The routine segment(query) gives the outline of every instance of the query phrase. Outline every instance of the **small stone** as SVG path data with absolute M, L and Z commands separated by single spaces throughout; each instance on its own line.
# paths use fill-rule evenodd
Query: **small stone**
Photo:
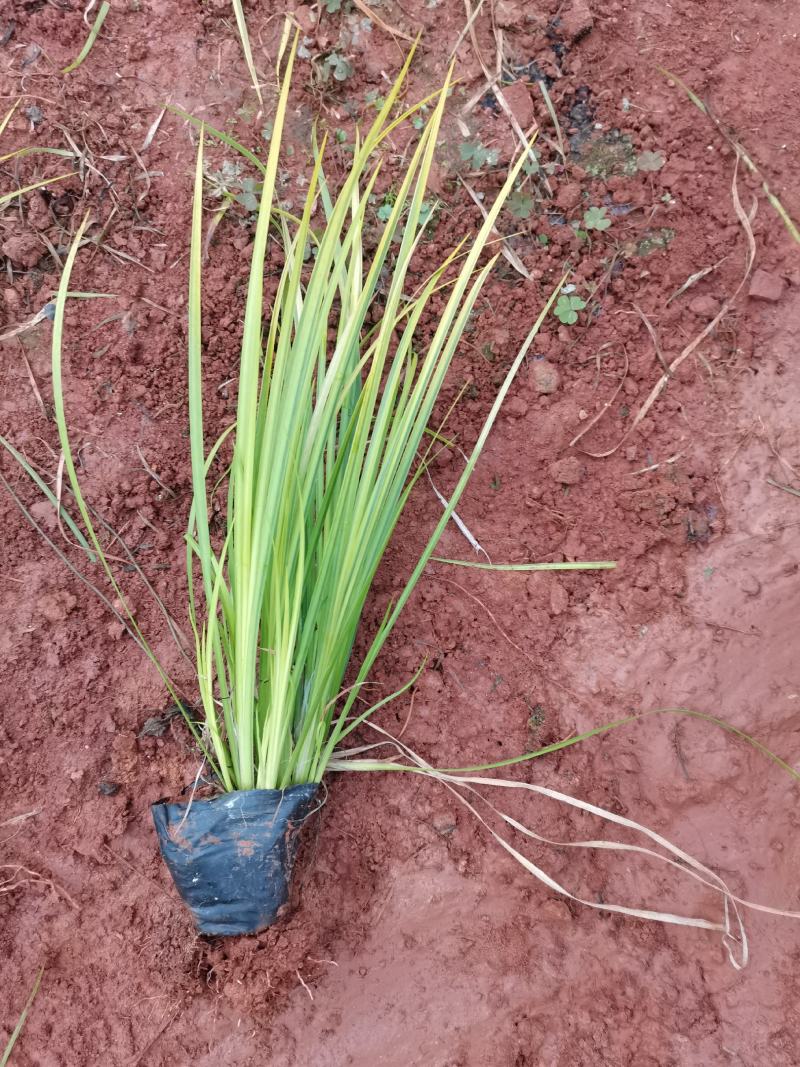
M 52 220 L 47 202 L 39 192 L 35 192 L 30 198 L 28 202 L 27 220 L 30 225 L 38 230 L 46 230 L 52 224 Z
M 58 518 L 56 510 L 53 504 L 47 499 L 42 499 L 33 502 L 29 508 L 30 513 L 37 522 L 48 529 L 53 530 L 57 528 L 58 524 Z
M 139 732 L 138 737 L 162 737 L 166 732 L 171 722 L 176 716 L 180 714 L 180 710 L 177 705 L 172 705 L 163 712 L 163 713 L 147 718 Z
M 536 392 L 540 394 L 551 394 L 557 391 L 560 384 L 560 375 L 558 369 L 552 364 L 546 360 L 539 360 L 533 363 L 531 371 L 531 376 Z
M 710 296 L 697 296 L 689 303 L 689 310 L 698 317 L 710 320 L 714 318 L 719 312 L 721 305 L 718 300 Z
M 105 781 L 100 781 L 97 787 L 99 795 L 110 797 L 114 796 L 120 791 L 120 784 L 115 782 Z
M 565 210 L 570 210 L 576 207 L 580 203 L 581 197 L 581 187 L 578 183 L 570 182 L 562 186 L 559 190 L 555 202 L 558 207 Z
M 542 902 L 538 909 L 537 913 L 538 917 L 548 921 L 571 922 L 573 917 L 568 905 L 566 901 L 550 898 Z
M 555 461 L 548 466 L 549 473 L 552 478 L 563 485 L 574 485 L 579 483 L 582 478 L 582 467 L 580 461 L 577 457 L 572 456 Z
M 586 552 L 586 548 L 582 541 L 580 529 L 574 528 L 569 531 L 562 547 L 562 551 L 567 561 L 573 561 L 585 558 Z
M 744 572 L 740 580 L 740 587 L 745 594 L 749 597 L 756 597 L 761 593 L 762 587 L 760 580 L 750 573 Z
M 556 581 L 551 582 L 550 597 L 550 613 L 554 616 L 559 616 L 565 612 L 569 605 L 569 598 L 566 589 Z
M 697 511 L 690 509 L 687 515 L 686 521 L 687 525 L 687 541 L 691 543 L 701 541 L 707 540 L 710 534 L 710 524 L 707 515 Z
M 687 173 L 686 165 L 687 161 L 675 157 L 670 159 L 662 169 L 657 174 L 657 178 L 664 188 L 678 192 L 687 185 L 686 177 Z
M 520 80 L 507 86 L 503 86 L 502 91 L 504 98 L 516 120 L 523 131 L 527 130 L 533 123 L 535 116 L 532 98 L 525 82 Z
M 428 176 L 427 188 L 433 193 L 443 197 L 445 193 L 446 176 L 441 166 L 434 162 L 431 166 Z
M 501 28 L 511 28 L 518 29 L 524 21 L 525 17 L 524 5 L 522 0 L 498 0 L 494 10 L 494 16 L 495 24 Z
M 39 599 L 38 606 L 39 611 L 46 620 L 53 623 L 62 622 L 78 604 L 77 599 L 71 594 L 65 591 L 47 592 Z
M 513 397 L 504 404 L 506 413 L 513 418 L 520 418 L 525 416 L 528 411 L 528 404 L 520 397 Z
M 560 15 L 558 28 L 566 39 L 574 44 L 589 33 L 593 27 L 593 16 L 590 8 L 586 0 L 573 0 L 569 7 Z
M 316 28 L 317 20 L 316 14 L 312 5 L 301 4 L 294 10 L 294 16 L 305 35 L 312 35 Z
M 750 281 L 749 297 L 774 303 L 780 300 L 784 291 L 784 281 L 780 276 L 758 268 Z
M 636 381 L 630 377 L 625 379 L 623 390 L 626 395 L 630 396 L 634 396 L 638 395 L 639 387 Z
M 27 234 L 13 235 L 6 240 L 0 248 L 1 253 L 8 257 L 15 265 L 25 268 L 31 268 L 37 263 L 44 253 L 44 247 L 29 233 Z
M 456 819 L 452 812 L 446 811 L 436 812 L 432 818 L 431 823 L 434 830 L 442 836 L 448 836 L 453 833 L 456 827 Z

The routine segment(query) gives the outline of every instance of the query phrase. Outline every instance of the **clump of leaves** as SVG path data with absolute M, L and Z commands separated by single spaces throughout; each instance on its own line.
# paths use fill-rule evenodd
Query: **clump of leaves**
M 664 166 L 666 159 L 663 153 L 659 151 L 644 151 L 638 155 L 636 162 L 638 171 L 649 172 L 655 172 L 659 170 Z
M 568 325 L 573 325 L 578 319 L 578 312 L 582 310 L 586 307 L 585 301 L 581 298 L 572 294 L 561 294 L 554 307 L 554 313 L 561 323 Z
M 607 217 L 607 207 L 591 206 L 585 212 L 583 218 L 583 222 L 585 230 L 590 230 L 603 231 L 610 227 L 612 220 Z
M 342 5 L 342 0 L 324 0 L 327 14 L 334 14 L 340 12 Z
M 241 163 L 225 160 L 218 170 L 205 169 L 204 174 L 210 196 L 223 201 L 223 209 L 233 201 L 240 204 L 247 211 L 251 213 L 258 211 L 260 192 L 260 185 L 255 179 L 243 176 Z
M 468 141 L 461 144 L 459 150 L 461 158 L 465 163 L 469 164 L 470 168 L 476 170 L 482 169 L 485 166 L 494 166 L 498 163 L 499 155 L 497 149 L 490 149 L 486 147 L 479 141 Z
M 378 208 L 376 213 L 378 218 L 383 222 L 388 221 L 392 214 L 395 197 L 387 194 L 380 206 Z
M 520 219 L 525 219 L 529 218 L 533 211 L 534 207 L 533 197 L 521 190 L 516 190 L 508 199 L 507 206 L 512 215 Z
M 322 63 L 322 74 L 323 80 L 326 80 L 332 75 L 335 81 L 343 82 L 353 74 L 354 69 L 352 65 L 346 58 L 335 52 L 332 52 L 325 57 Z
M 426 225 L 429 221 L 434 222 L 437 214 L 440 203 L 438 200 L 429 200 L 425 199 L 420 206 L 420 225 Z
M 365 95 L 365 100 L 366 104 L 373 106 L 376 110 L 380 110 L 382 108 L 385 101 L 385 97 L 381 95 L 377 89 L 373 89 L 368 91 Z

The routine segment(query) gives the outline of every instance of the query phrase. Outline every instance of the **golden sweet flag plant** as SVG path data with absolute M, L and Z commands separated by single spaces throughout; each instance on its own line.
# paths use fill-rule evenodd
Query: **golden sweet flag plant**
M 324 142 L 317 148 L 301 218 L 292 221 L 276 202 L 275 184 L 294 56 L 292 48 L 284 74 L 258 212 L 245 310 L 233 455 L 227 483 L 227 527 L 221 545 L 214 547 L 208 526 L 209 462 L 218 446 L 206 452 L 202 404 L 201 282 L 203 153 L 202 138 L 196 168 L 190 278 L 189 391 L 193 500 L 187 546 L 191 622 L 195 633 L 198 680 L 215 767 L 226 789 L 279 788 L 320 780 L 335 747 L 375 707 L 350 718 L 366 677 L 417 581 L 468 480 L 503 397 L 499 397 L 450 502 L 396 604 L 388 610 L 350 688 L 338 703 L 365 599 L 394 528 L 426 460 L 418 460 L 427 426 L 468 318 L 494 261 L 479 264 L 495 220 L 524 160 L 511 169 L 478 234 L 456 251 L 409 297 L 409 268 L 425 227 L 424 197 L 449 87 L 446 80 L 404 172 L 392 209 L 370 261 L 364 261 L 363 238 L 366 211 L 380 166 L 377 151 L 389 132 L 412 112 L 392 118 L 410 57 L 368 131 L 355 143 L 352 165 L 335 197 L 323 172 Z M 264 320 L 263 282 L 271 226 L 278 226 L 283 264 L 273 308 Z M 422 351 L 417 340 L 417 327 L 434 293 L 444 302 L 433 335 Z M 318 239 L 311 228 L 317 204 L 324 210 L 325 225 Z M 366 317 L 380 298 L 382 318 L 370 328 Z M 378 297 L 379 281 L 388 269 L 385 295 Z M 314 253 L 310 270 L 305 266 L 310 242 Z
M 71 273 L 91 219 L 87 215 L 73 238 L 54 303 L 52 350 L 53 405 L 66 479 L 79 514 L 79 523 L 23 454 L 1 435 L 0 443 L 43 493 L 92 565 L 100 565 L 114 593 L 114 603 L 47 538 L 62 560 L 108 605 L 151 659 L 226 791 L 319 782 L 337 744 L 370 714 L 408 688 L 414 680 L 355 718 L 351 713 L 373 663 L 401 613 L 467 483 L 505 395 L 550 306 L 543 307 L 501 388 L 458 484 L 398 600 L 389 607 L 351 686 L 343 692 L 343 681 L 367 593 L 396 523 L 430 455 L 421 448 L 437 398 L 472 309 L 495 260 L 481 262 L 493 225 L 524 161 L 524 154 L 510 171 L 480 231 L 462 244 L 409 296 L 409 266 L 431 216 L 424 197 L 450 83 L 408 110 L 397 107 L 413 50 L 368 131 L 355 142 L 351 167 L 336 195 L 326 182 L 323 165 L 325 145 L 314 142 L 312 173 L 301 217 L 286 212 L 276 198 L 276 179 L 297 39 L 288 52 L 266 165 L 232 139 L 209 126 L 210 133 L 257 164 L 263 177 L 245 306 L 236 421 L 207 449 L 204 431 L 202 369 L 203 133 L 196 162 L 190 255 L 188 369 L 192 496 L 187 535 L 188 612 L 194 637 L 197 680 L 204 716 L 200 724 L 151 648 L 124 596 L 96 530 L 110 528 L 85 501 L 77 475 L 64 401 L 62 355 L 66 299 L 104 294 L 69 292 Z M 432 105 L 371 259 L 365 261 L 363 240 L 366 212 L 381 164 L 378 150 L 392 129 Z M 277 239 L 282 263 L 277 293 L 265 320 L 263 288 L 271 235 Z M 208 517 L 210 496 L 222 486 L 227 493 L 225 534 L 212 541 Z M 435 293 L 439 323 L 422 351 L 416 328 Z M 232 461 L 220 478 L 217 467 L 228 436 L 233 442 Z M 47 537 L 6 480 L 2 479 L 30 522 Z M 326 222 L 319 237 L 310 224 L 320 206 Z M 383 315 L 373 327 L 366 320 L 379 301 Z M 156 593 L 132 557 L 131 562 L 153 597 Z M 177 641 L 174 621 L 157 601 Z M 1 135 L 17 105 L 0 122 Z M 611 567 L 603 563 L 565 566 Z
M 288 52 L 262 184 L 246 296 L 235 424 L 208 448 L 204 431 L 202 366 L 203 134 L 197 153 L 190 253 L 188 363 L 192 498 L 187 535 L 188 611 L 195 643 L 197 681 L 204 714 L 201 729 L 186 715 L 224 790 L 278 789 L 321 780 L 335 747 L 366 718 L 413 683 L 353 716 L 353 709 L 374 662 L 425 567 L 469 479 L 509 387 L 551 304 L 545 304 L 507 375 L 457 485 L 399 598 L 388 609 L 350 687 L 343 685 L 365 599 L 399 517 L 430 455 L 422 445 L 443 383 L 476 300 L 496 260 L 483 256 L 499 213 L 525 159 L 524 153 L 512 168 L 476 236 L 467 239 L 409 296 L 411 262 L 431 215 L 423 201 L 451 81 L 425 102 L 432 110 L 408 162 L 373 255 L 366 261 L 363 245 L 366 212 L 381 165 L 379 149 L 389 133 L 418 110 L 421 104 L 393 115 L 411 60 L 410 54 L 369 129 L 355 143 L 351 165 L 337 194 L 328 186 L 323 167 L 325 141 L 313 147 L 313 168 L 300 218 L 288 214 L 277 201 L 276 181 L 297 40 Z M 79 485 L 68 434 L 61 373 L 64 307 L 84 221 L 67 258 L 56 303 L 53 344 L 54 407 L 68 479 L 91 542 L 119 599 L 123 599 L 103 552 Z M 273 306 L 265 309 L 263 289 L 271 235 L 277 235 L 282 264 Z M 208 516 L 213 491 L 227 492 L 224 535 L 212 539 Z M 437 325 L 423 350 L 418 340 L 418 325 L 433 296 L 437 296 Z M 177 692 L 128 612 L 128 623 L 175 697 Z M 229 435 L 233 442 L 231 463 L 220 479 L 218 464 Z M 319 207 L 326 221 L 319 236 L 311 225 Z M 379 300 L 381 319 L 370 327 L 367 317 Z

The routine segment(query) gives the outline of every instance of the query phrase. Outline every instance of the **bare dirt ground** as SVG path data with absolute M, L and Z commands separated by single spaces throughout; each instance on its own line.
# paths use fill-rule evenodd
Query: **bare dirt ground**
M 682 705 L 728 720 L 797 766 L 800 688 L 794 638 L 800 604 L 800 501 L 770 483 L 800 487 L 800 255 L 752 177 L 739 168 L 738 189 L 756 241 L 759 279 L 677 371 L 643 422 L 630 426 L 663 369 L 707 326 L 743 279 L 748 242 L 730 197 L 736 156 L 716 130 L 657 69 L 664 65 L 694 87 L 756 158 L 789 212 L 800 216 L 797 97 L 798 9 L 788 2 L 487 2 L 457 50 L 455 93 L 434 185 L 442 205 L 418 269 L 434 264 L 481 217 L 457 175 L 489 195 L 516 147 L 509 122 L 490 94 L 467 113 L 468 137 L 454 119 L 502 56 L 511 106 L 523 129 L 540 122 L 551 195 L 533 179 L 502 226 L 528 278 L 501 259 L 453 372 L 444 403 L 470 383 L 447 428 L 465 450 L 473 441 L 499 381 L 567 260 L 588 307 L 572 327 L 551 316 L 511 395 L 459 512 L 495 561 L 615 558 L 621 566 L 609 574 L 486 574 L 431 565 L 373 675 L 377 692 L 397 689 L 427 654 L 428 666 L 411 698 L 388 708 L 381 722 L 433 764 L 451 767 L 505 758 L 644 709 Z M 198 762 L 180 721 L 153 722 L 168 706 L 157 677 L 103 607 L 70 575 L 2 490 L 1 790 L 0 1025 L 10 1033 L 39 967 L 43 985 L 11 1062 L 22 1067 L 213 1064 L 319 1067 L 531 1065 L 797 1065 L 800 925 L 766 915 L 746 914 L 752 960 L 741 973 L 731 969 L 718 935 L 613 916 L 573 905 L 527 875 L 439 785 L 392 775 L 331 779 L 327 804 L 305 839 L 290 916 L 259 937 L 213 942 L 198 939 L 158 856 L 148 805 L 192 782 Z M 88 60 L 70 77 L 59 73 L 86 39 L 81 4 L 18 0 L 0 13 L 0 116 L 22 99 L 0 142 L 1 154 L 29 144 L 81 149 L 81 163 L 35 154 L 0 163 L 0 192 L 76 168 L 77 174 L 0 212 L 0 334 L 31 318 L 51 297 L 69 240 L 87 209 L 103 224 L 78 258 L 74 286 L 116 298 L 73 303 L 67 315 L 67 407 L 87 495 L 130 545 L 172 611 L 182 619 L 182 536 L 188 508 L 184 307 L 194 134 L 170 112 L 147 139 L 164 101 L 182 106 L 263 153 L 283 13 L 293 10 L 314 56 L 343 55 L 352 71 L 343 82 L 315 80 L 312 59 L 299 63 L 283 195 L 297 199 L 314 117 L 345 147 L 407 48 L 345 1 L 341 9 L 250 2 L 246 8 L 267 106 L 259 115 L 226 1 L 117 1 Z M 738 895 L 780 908 L 798 909 L 797 784 L 759 752 L 702 720 L 661 715 L 509 771 L 644 822 L 720 873 Z M 222 425 L 235 407 L 235 372 L 252 220 L 245 204 L 229 212 L 214 234 L 204 278 L 208 416 Z M 531 846 L 532 859 L 583 898 L 662 907 L 719 919 L 719 898 L 637 858 Z M 55 484 L 59 450 L 50 414 L 49 321 L 0 343 L 0 428 Z M 423 37 L 411 78 L 411 99 L 437 88 L 467 17 L 458 0 L 385 0 L 374 8 L 386 24 Z M 365 611 L 362 644 L 403 582 L 440 504 L 421 482 Z M 540 833 L 561 840 L 600 834 L 599 826 L 531 796 L 514 810 Z M 182 671 L 159 614 L 134 581 L 131 589 L 142 623 L 170 668 Z M 5 458 L 1 469 L 58 544 L 62 533 Z M 210 149 L 211 178 L 243 191 L 230 151 Z M 413 129 L 398 134 L 378 198 L 390 193 Z M 568 223 L 601 206 L 612 225 L 582 239 Z M 442 493 L 454 486 L 462 459 L 451 449 L 432 473 Z M 568 157 L 562 163 L 537 78 L 546 76 Z M 453 526 L 441 554 L 467 558 L 469 547 Z M 462 158 L 465 144 L 498 154 L 476 166 Z M 635 169 L 643 151 L 664 157 L 657 170 Z M 690 275 L 716 267 L 675 298 Z

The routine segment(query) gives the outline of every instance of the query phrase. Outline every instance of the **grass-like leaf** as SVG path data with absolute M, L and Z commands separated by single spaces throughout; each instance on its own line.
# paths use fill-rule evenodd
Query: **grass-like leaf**
M 11 1054 L 23 1029 L 29 1013 L 38 993 L 44 969 L 42 966 L 39 971 L 25 1005 L 14 1029 L 10 1036 L 5 1048 L 0 1056 L 0 1067 L 5 1067 L 10 1061 Z
M 107 0 L 103 0 L 99 10 L 86 41 L 78 55 L 71 63 L 62 70 L 62 74 L 68 74 L 72 72 L 82 64 L 89 54 L 99 34 L 110 8 L 110 6 Z
M 4 194 L 0 195 L 0 207 L 13 200 L 17 197 L 36 189 L 65 179 L 74 176 L 74 172 L 70 172 L 55 177 L 42 179 L 23 187 Z
M 242 49 L 252 84 L 260 105 L 263 107 L 263 99 L 259 82 L 253 59 L 249 33 L 243 7 L 241 0 L 231 0 L 235 16 Z

